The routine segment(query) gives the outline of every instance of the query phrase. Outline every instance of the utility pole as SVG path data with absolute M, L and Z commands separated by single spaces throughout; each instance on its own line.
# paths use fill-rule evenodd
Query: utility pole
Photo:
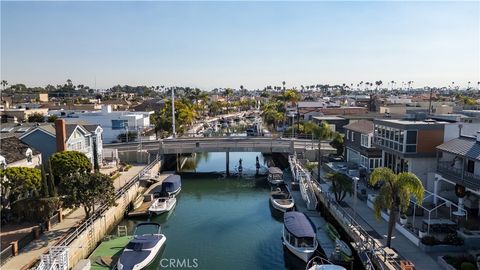
M 172 86 L 171 92 L 172 108 L 172 132 L 173 138 L 176 138 L 175 120 L 175 111 L 174 94 L 174 89 Z
M 430 88 L 429 104 L 429 111 L 428 109 L 429 115 L 431 115 L 432 111 L 432 102 L 433 88 Z

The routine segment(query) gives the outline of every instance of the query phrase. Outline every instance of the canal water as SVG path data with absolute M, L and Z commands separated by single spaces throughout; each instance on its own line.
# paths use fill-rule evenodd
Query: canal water
M 192 162 L 196 165 L 194 169 L 198 174 L 182 175 L 182 190 L 177 197 L 177 205 L 172 212 L 158 216 L 153 216 L 150 220 L 162 224 L 162 230 L 167 238 L 165 250 L 148 269 L 205 269 L 209 270 L 224 269 L 304 269 L 305 265 L 284 250 L 281 239 L 282 221 L 282 215 L 270 207 L 269 200 L 270 188 L 265 177 L 256 176 L 255 162 L 257 156 L 261 165 L 265 166 L 270 159 L 259 153 L 230 153 L 231 168 L 237 167 L 240 157 L 243 161 L 243 175 L 226 177 L 219 174 L 208 174 L 204 172 L 221 172 L 225 170 L 225 153 L 209 153 L 197 157 Z M 127 225 L 131 233 L 138 222 L 146 221 L 146 219 L 126 219 L 119 225 Z

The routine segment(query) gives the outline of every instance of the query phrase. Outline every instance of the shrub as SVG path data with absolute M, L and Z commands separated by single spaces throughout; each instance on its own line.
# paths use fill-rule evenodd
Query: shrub
M 47 220 L 54 215 L 57 210 L 61 207 L 62 203 L 59 197 L 51 197 L 47 198 L 30 198 L 19 200 L 12 204 L 12 211 L 22 220 L 27 221 L 42 222 Z
M 473 263 L 469 262 L 463 262 L 460 267 L 461 270 L 475 270 L 477 269 L 475 265 Z
M 444 244 L 453 245 L 463 245 L 463 239 L 459 237 L 458 237 L 456 233 L 451 233 L 446 235 L 443 241 Z
M 473 265 L 475 264 L 473 256 L 469 255 L 458 255 L 456 256 L 446 255 L 442 257 L 448 264 L 452 266 L 456 269 L 462 270 L 463 269 L 462 266 L 465 262 L 466 263 Z M 475 270 L 477 268 L 471 268 Z M 466 266 L 464 267 L 468 267 L 470 266 Z
M 435 237 L 431 235 L 427 235 L 422 238 L 421 241 L 424 245 L 428 245 L 430 246 L 437 245 L 441 244 L 441 241 L 436 238 Z

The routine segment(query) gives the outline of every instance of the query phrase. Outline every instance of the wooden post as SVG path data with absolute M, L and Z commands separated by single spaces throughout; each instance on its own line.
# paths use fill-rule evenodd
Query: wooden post
M 17 256 L 18 254 L 18 241 L 13 241 L 12 243 L 11 241 L 12 249 L 12 254 L 13 256 Z
M 230 175 L 229 170 L 229 151 L 227 151 L 226 154 L 226 175 L 228 176 Z
M 58 212 L 58 215 L 59 223 L 63 221 L 63 209 L 61 208 L 59 208 L 57 214 Z

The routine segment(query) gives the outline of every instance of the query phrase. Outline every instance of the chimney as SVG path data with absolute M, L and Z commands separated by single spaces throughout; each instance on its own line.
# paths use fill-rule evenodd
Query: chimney
M 63 119 L 59 119 L 55 120 L 56 140 L 57 152 L 66 151 L 66 129 L 65 120 Z

